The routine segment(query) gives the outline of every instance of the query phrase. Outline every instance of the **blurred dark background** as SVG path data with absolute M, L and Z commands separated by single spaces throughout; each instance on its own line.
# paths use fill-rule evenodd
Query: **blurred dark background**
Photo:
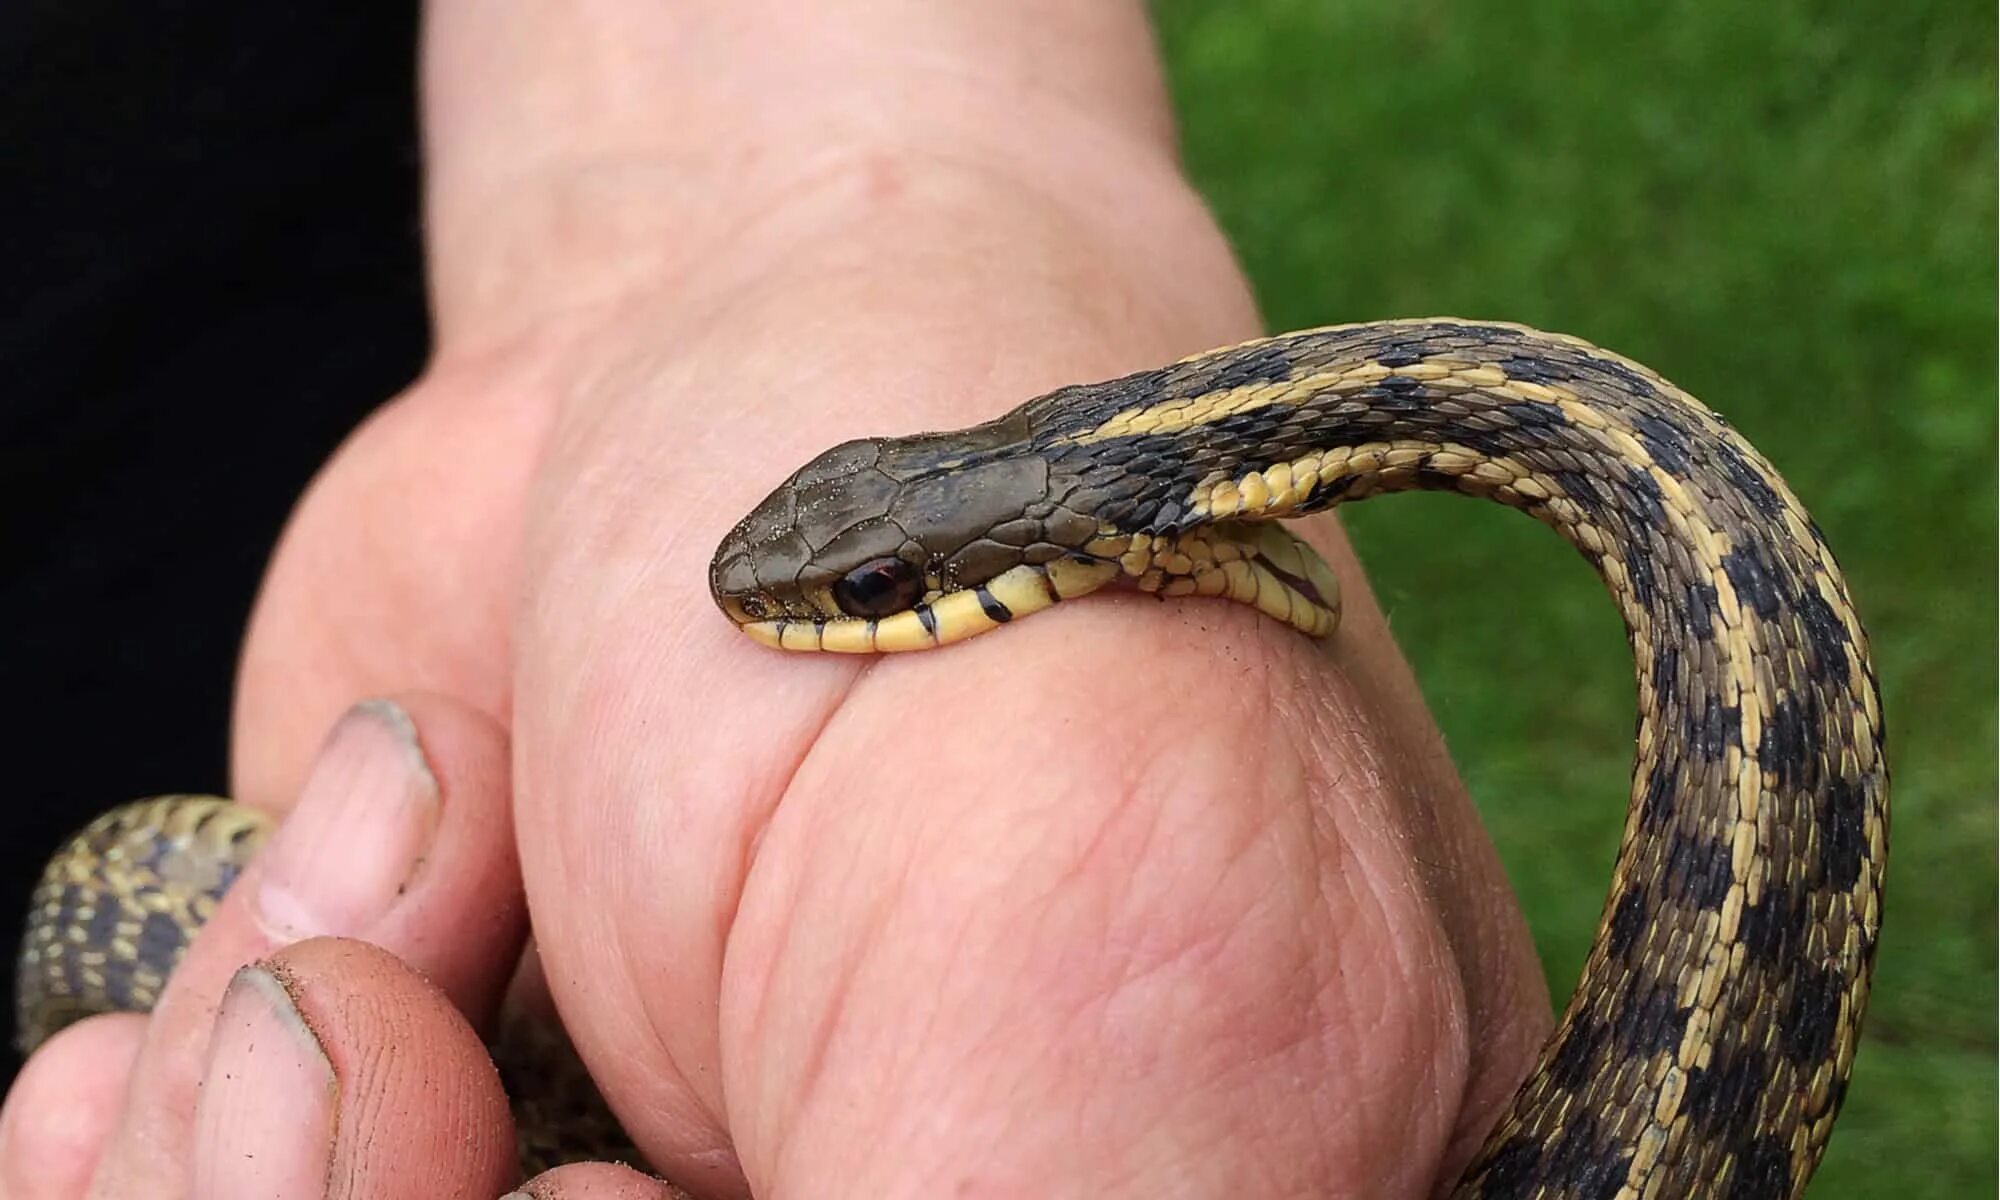
M 7 683 L 8 780 L 0 796 L 0 957 L 8 1030 L 0 1080 L 12 1078 L 12 948 L 38 868 L 61 838 L 111 803 L 162 791 L 226 789 L 227 719 L 236 649 L 265 559 L 296 496 L 342 435 L 419 372 L 427 346 L 417 207 L 414 4 L 333 2 L 104 4 L 90 0 L 13 0 L 0 6 L 0 342 L 0 676 Z
M 1830 536 L 1873 637 L 1891 740 L 1893 835 L 1879 973 L 1846 1110 L 1814 1196 L 1890 1199 L 1995 1195 L 1995 442 L 1995 9 L 1961 2 L 1469 0 L 1155 0 L 1191 172 L 1236 243 L 1275 329 L 1399 315 L 1499 317 L 1577 333 L 1649 363 L 1727 415 L 1775 461 Z M 295 495 L 345 430 L 417 373 L 425 351 L 416 200 L 413 4 L 14 2 L 0 8 L 0 388 L 0 658 L 17 718 L 0 819 L 0 925 L 22 914 L 34 872 L 62 834 L 109 803 L 163 790 L 221 789 L 233 655 L 262 563 Z M 1451 497 L 1411 494 L 1345 518 L 1519 890 L 1558 997 L 1570 991 L 1603 898 L 1630 770 L 1633 684 L 1615 613 L 1582 563 L 1532 522 Z

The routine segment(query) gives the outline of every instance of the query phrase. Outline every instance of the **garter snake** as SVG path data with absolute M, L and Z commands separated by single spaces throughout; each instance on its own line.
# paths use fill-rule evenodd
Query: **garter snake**
M 1538 1062 L 1452 1194 L 1458 1197 L 1796 1197 L 1816 1167 L 1847 1086 L 1875 948 L 1888 824 L 1878 692 L 1863 632 L 1826 542 L 1772 466 L 1719 417 L 1648 369 L 1577 340 L 1510 325 L 1438 319 L 1328 327 L 1254 341 L 1104 383 L 1062 388 L 963 432 L 849 441 L 812 460 L 756 507 L 720 544 L 709 573 L 715 600 L 754 639 L 786 649 L 877 653 L 945 646 L 1121 580 L 1161 595 L 1227 596 L 1320 638 L 1338 625 L 1338 586 L 1318 556 L 1274 520 L 1415 487 L 1459 491 L 1519 508 L 1554 528 L 1596 567 L 1624 618 L 1637 669 L 1639 722 L 1630 804 L 1609 895 L 1581 980 Z M 98 820 L 55 858 L 39 887 L 19 970 L 18 1016 L 25 1046 L 87 1012 L 150 1007 L 180 951 L 263 834 L 255 819 L 216 799 L 176 797 L 130 805 Z M 579 1141 L 561 1126 L 604 1116 L 572 1091 L 523 1125 L 528 1156 L 567 1157 Z
M 1639 717 L 1629 811 L 1609 894 L 1581 980 L 1538 1062 L 1452 1194 L 1459 1197 L 1796 1197 L 1817 1165 L 1847 1085 L 1877 937 L 1888 818 L 1878 691 L 1863 632 L 1826 541 L 1772 466 L 1721 418 L 1649 369 L 1573 338 L 1496 323 L 1435 319 L 1336 326 L 1258 340 L 1107 382 L 1062 388 L 970 430 L 845 442 L 809 462 L 754 509 L 719 546 L 710 585 L 721 608 L 759 643 L 794 650 L 883 653 L 950 645 L 1120 580 L 1160 595 L 1228 596 L 1316 637 L 1334 632 L 1339 598 L 1330 569 L 1274 521 L 1401 489 L 1449 489 L 1517 507 L 1552 527 L 1593 563 L 1622 614 L 1636 665 Z

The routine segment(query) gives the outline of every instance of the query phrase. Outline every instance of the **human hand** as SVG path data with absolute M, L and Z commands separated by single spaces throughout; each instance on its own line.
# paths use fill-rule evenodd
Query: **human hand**
M 276 806 L 297 787 L 313 732 L 353 697 L 408 684 L 461 696 L 513 727 L 522 868 L 554 995 L 607 1095 L 660 1167 L 705 1195 L 1312 1193 L 1420 1196 L 1473 1151 L 1549 1024 L 1540 975 L 1498 866 L 1337 530 L 1324 521 L 1307 534 L 1344 577 L 1347 623 L 1330 653 L 1236 606 L 1094 597 L 949 651 L 875 663 L 763 652 L 731 629 L 704 596 L 706 559 L 727 527 L 796 464 L 846 436 L 968 425 L 1060 383 L 1104 377 L 1254 334 L 1254 310 L 1225 247 L 1172 163 L 1169 123 L 1138 4 L 794 10 L 722 5 L 661 15 L 612 4 L 491 13 L 445 2 L 432 15 L 426 66 L 431 250 L 440 344 L 432 371 L 351 440 L 304 501 L 274 565 L 246 649 L 236 732 L 239 795 Z
M 203 1196 L 496 1196 L 516 1179 L 513 1131 L 504 1096 L 473 1025 L 486 1025 L 519 955 L 525 923 L 507 804 L 506 742 L 492 722 L 440 697 L 363 704 L 337 723 L 292 812 L 205 925 L 151 1015 L 103 1015 L 68 1028 L 34 1055 L 0 1110 L 0 1196 L 10 1200 Z

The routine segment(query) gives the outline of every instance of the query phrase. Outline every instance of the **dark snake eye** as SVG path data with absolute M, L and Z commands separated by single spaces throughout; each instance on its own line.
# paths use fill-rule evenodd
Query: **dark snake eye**
M 763 620 L 770 614 L 770 606 L 762 595 L 752 594 L 739 598 L 738 605 L 743 614 L 753 620 Z
M 833 586 L 834 598 L 844 613 L 857 618 L 881 618 L 911 608 L 924 593 L 924 581 L 917 567 L 899 558 L 887 557 L 873 560 L 849 572 Z

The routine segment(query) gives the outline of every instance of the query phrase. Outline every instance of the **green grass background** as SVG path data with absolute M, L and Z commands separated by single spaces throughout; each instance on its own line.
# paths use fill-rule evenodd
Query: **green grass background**
M 1274 329 L 1389 316 L 1454 315 L 1511 319 L 1580 334 L 1652 365 L 1728 416 L 1777 463 L 1828 533 L 1870 629 L 1884 688 L 1894 786 L 1889 889 L 1876 985 L 1847 1108 L 1812 1194 L 1823 1197 L 1994 1197 L 1996 1190 L 1995 894 L 1995 15 L 1991 3 L 1633 2 L 1629 0 L 1160 0 L 1155 4 L 1192 172 L 1236 243 Z M 1632 731 L 1631 669 L 1612 607 L 1582 563 L 1541 527 L 1497 508 L 1426 494 L 1344 510 L 1376 587 L 1509 866 L 1559 997 L 1572 987 L 1602 900 L 1622 818 Z

